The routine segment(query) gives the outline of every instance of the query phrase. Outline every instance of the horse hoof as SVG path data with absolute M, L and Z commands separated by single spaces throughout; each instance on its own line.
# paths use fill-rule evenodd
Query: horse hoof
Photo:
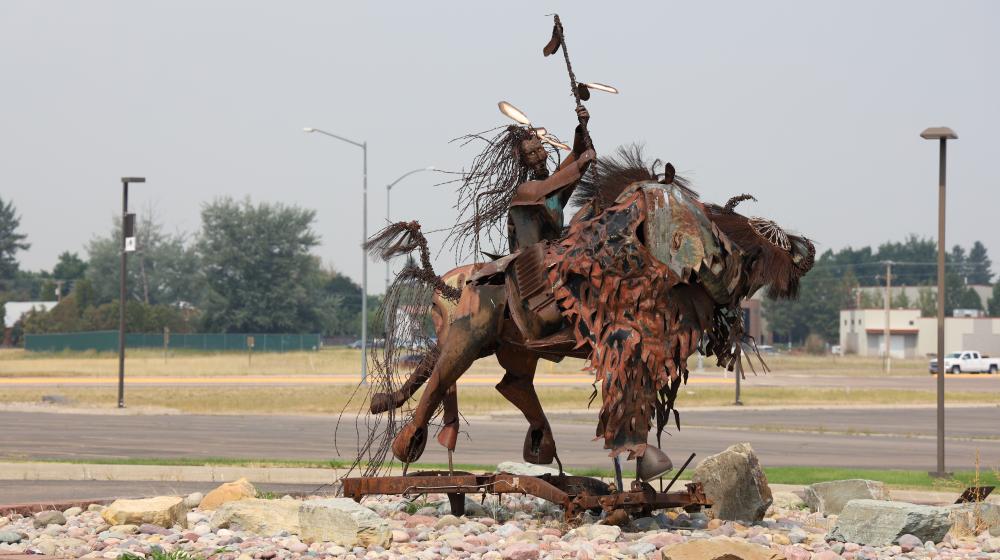
M 408 423 L 399 433 L 394 440 L 392 446 L 392 452 L 396 459 L 404 463 L 413 463 L 422 455 L 427 441 L 427 431 L 425 427 L 418 427 Z
M 546 426 L 545 428 L 529 429 L 525 437 L 523 449 L 523 458 L 526 462 L 534 464 L 551 464 L 554 459 L 556 450 L 555 442 L 550 429 Z
M 443 426 L 438 434 L 437 439 L 440 445 L 451 451 L 455 450 L 457 443 L 458 431 L 458 423 L 454 422 Z

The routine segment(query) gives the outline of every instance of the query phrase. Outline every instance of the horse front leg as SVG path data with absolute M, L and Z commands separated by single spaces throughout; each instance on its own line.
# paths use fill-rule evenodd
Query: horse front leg
M 467 285 L 456 309 L 445 340 L 439 341 L 441 352 L 411 420 L 397 435 L 392 446 L 394 456 L 403 463 L 412 463 L 422 455 L 427 439 L 427 426 L 432 416 L 461 376 L 476 359 L 490 354 L 496 345 L 505 305 L 505 293 L 502 285 L 487 285 L 481 286 Z M 457 425 L 457 405 L 454 418 Z
M 554 459 L 558 461 L 555 442 L 552 432 L 539 400 L 533 384 L 538 359 L 537 355 L 523 349 L 508 345 L 502 345 L 497 352 L 497 357 L 500 364 L 505 370 L 505 374 L 501 381 L 496 385 L 496 389 L 522 412 L 529 424 L 522 451 L 523 459 L 527 462 L 535 464 L 550 464 Z

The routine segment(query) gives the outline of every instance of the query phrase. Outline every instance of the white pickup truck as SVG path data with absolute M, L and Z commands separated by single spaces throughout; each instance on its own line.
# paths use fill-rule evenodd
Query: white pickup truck
M 954 374 L 965 372 L 986 373 L 997 373 L 1000 368 L 1000 359 L 996 358 L 991 358 L 974 351 L 962 351 L 950 353 L 945 355 L 944 364 L 946 372 Z M 937 359 L 929 361 L 929 373 L 934 374 L 937 370 Z

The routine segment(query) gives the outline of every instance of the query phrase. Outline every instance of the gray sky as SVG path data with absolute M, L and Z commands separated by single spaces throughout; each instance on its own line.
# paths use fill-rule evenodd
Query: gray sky
M 169 230 L 197 231 L 200 203 L 224 195 L 296 204 L 317 209 L 323 261 L 360 280 L 361 150 L 300 129 L 309 125 L 369 143 L 369 230 L 385 224 L 385 184 L 411 169 L 430 165 L 459 170 L 475 153 L 447 142 L 456 136 L 506 123 L 495 102 L 509 99 L 538 123 L 568 139 L 575 121 L 562 58 L 540 56 L 552 26 L 546 12 L 561 11 L 576 74 L 583 80 L 612 83 L 621 89 L 619 97 L 596 94 L 589 104 L 592 131 L 599 153 L 633 141 L 645 142 L 648 156 L 666 159 L 692 178 L 705 200 L 719 201 L 749 191 L 761 201 L 743 211 L 769 217 L 816 240 L 821 250 L 900 240 L 907 234 L 936 235 L 937 148 L 917 135 L 927 126 L 949 125 L 961 136 L 949 149 L 948 245 L 982 240 L 1000 263 L 998 136 L 1000 132 L 999 2 L 609 2 L 571 10 L 578 3 L 463 3 L 263 2 L 48 2 L 4 0 L 0 8 L 0 194 L 16 204 L 33 248 L 20 257 L 25 269 L 51 268 L 61 250 L 81 251 L 92 235 L 105 233 L 120 205 L 120 176 L 145 175 L 149 183 L 134 188 L 133 209 L 152 205 Z M 440 178 L 426 172 L 406 178 L 393 191 L 394 219 L 419 219 L 428 230 L 453 223 L 454 189 L 433 186 Z M 384 267 L 369 266 L 370 291 L 382 290 Z M 435 263 L 442 269 L 454 263 L 447 250 Z

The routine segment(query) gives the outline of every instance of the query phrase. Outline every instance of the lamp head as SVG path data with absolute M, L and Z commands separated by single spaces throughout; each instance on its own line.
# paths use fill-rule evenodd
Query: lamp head
M 957 134 L 951 129 L 947 127 L 932 127 L 924 130 L 920 135 L 922 138 L 930 140 L 947 139 L 958 139 Z
M 305 127 L 304 126 L 303 131 L 307 133 L 311 133 L 316 131 L 316 129 L 311 127 Z
M 131 184 L 132 183 L 143 183 L 147 180 L 143 177 L 122 177 L 122 182 Z

